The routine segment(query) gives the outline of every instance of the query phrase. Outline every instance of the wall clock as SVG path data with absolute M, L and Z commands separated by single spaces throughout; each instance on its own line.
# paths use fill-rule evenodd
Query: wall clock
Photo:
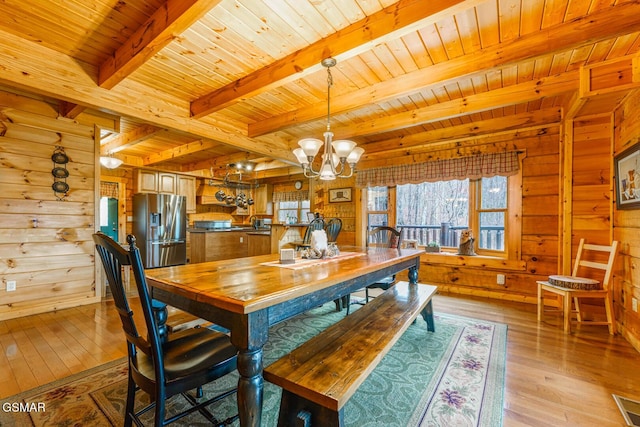
M 296 190 L 300 190 L 301 189 L 303 185 L 302 181 L 298 181 L 300 180 L 296 181 L 295 180 L 294 186 Z

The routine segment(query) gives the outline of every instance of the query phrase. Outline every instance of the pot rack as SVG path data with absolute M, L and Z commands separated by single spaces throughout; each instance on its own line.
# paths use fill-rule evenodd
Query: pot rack
M 232 169 L 230 171 L 230 165 L 227 165 L 227 169 L 224 177 L 221 184 L 219 178 L 216 178 L 213 172 L 213 167 L 210 168 L 211 177 L 208 182 L 208 186 L 216 186 L 221 188 L 225 188 L 246 190 L 255 189 L 261 185 L 256 182 L 252 183 L 246 182 L 242 182 L 242 178 L 243 172 L 238 170 Z M 236 180 L 230 179 L 235 176 L 239 177 Z

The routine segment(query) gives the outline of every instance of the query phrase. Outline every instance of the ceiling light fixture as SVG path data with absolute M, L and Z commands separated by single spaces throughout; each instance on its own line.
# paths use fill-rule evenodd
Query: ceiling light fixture
M 330 68 L 336 65 L 336 60 L 330 57 L 322 60 L 321 64 L 327 68 L 327 119 L 326 130 L 323 135 L 324 141 L 314 138 L 307 138 L 301 139 L 298 143 L 300 147 L 292 151 L 302 166 L 305 177 L 310 178 L 318 177 L 322 180 L 333 180 L 337 177 L 348 178 L 352 176 L 356 165 L 364 151 L 362 147 L 357 147 L 355 142 L 348 140 L 340 140 L 332 141 L 334 135 L 330 128 L 330 89 L 333 83 Z M 322 164 L 319 171 L 314 171 L 312 165 L 315 157 L 324 144 L 324 154 L 322 154 Z M 349 173 L 346 175 L 347 163 L 349 166 Z
M 101 156 L 100 158 L 100 162 L 105 168 L 110 169 L 114 169 L 122 165 L 123 164 L 123 160 L 114 157 L 113 158 L 111 154 L 108 156 Z

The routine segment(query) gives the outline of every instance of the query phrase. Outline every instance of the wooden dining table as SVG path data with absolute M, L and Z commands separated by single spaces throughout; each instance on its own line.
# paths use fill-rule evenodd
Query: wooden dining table
M 230 330 L 231 341 L 238 349 L 237 369 L 239 374 L 237 401 L 241 426 L 261 426 L 263 391 L 263 347 L 268 340 L 270 326 L 325 303 L 338 300 L 360 289 L 385 277 L 407 270 L 410 283 L 417 283 L 421 249 L 341 248 L 341 252 L 337 257 L 323 260 L 305 260 L 297 259 L 295 264 L 280 264 L 277 254 L 192 264 L 146 270 L 146 277 L 154 298 Z

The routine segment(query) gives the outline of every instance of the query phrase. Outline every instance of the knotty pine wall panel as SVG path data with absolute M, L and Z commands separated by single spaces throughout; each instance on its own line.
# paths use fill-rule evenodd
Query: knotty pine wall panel
M 580 238 L 585 238 L 590 243 L 610 245 L 611 239 L 611 205 L 612 201 L 611 170 L 611 155 L 612 143 L 611 114 L 605 114 L 574 122 L 573 133 L 572 186 L 572 236 L 572 265 Z
M 72 120 L 59 118 L 55 109 L 43 103 L 37 110 L 23 111 L 20 106 L 2 106 L 0 126 L 0 184 L 3 189 L 0 199 L 0 319 L 1 320 L 99 301 L 94 278 L 96 269 L 93 244 L 91 236 L 95 229 L 95 183 L 96 160 L 93 127 L 79 124 Z M 70 175 L 66 180 L 70 189 L 67 196 L 59 201 L 51 186 L 54 181 L 52 170 L 56 165 L 50 159 L 57 146 L 62 146 L 70 161 L 65 165 Z M 17 289 L 13 292 L 6 292 L 7 280 L 17 281 Z M 33 101 L 21 105 L 34 106 Z
M 636 349 L 640 352 L 640 313 L 632 311 L 632 299 L 636 298 L 640 302 L 640 210 L 615 210 L 613 217 L 613 238 L 621 243 L 613 279 L 613 288 L 614 310 L 618 328 L 624 336 Z M 627 148 L 640 140 L 640 92 L 637 91 L 631 96 L 615 111 L 614 118 L 615 127 L 614 136 L 614 155 L 623 151 Z

